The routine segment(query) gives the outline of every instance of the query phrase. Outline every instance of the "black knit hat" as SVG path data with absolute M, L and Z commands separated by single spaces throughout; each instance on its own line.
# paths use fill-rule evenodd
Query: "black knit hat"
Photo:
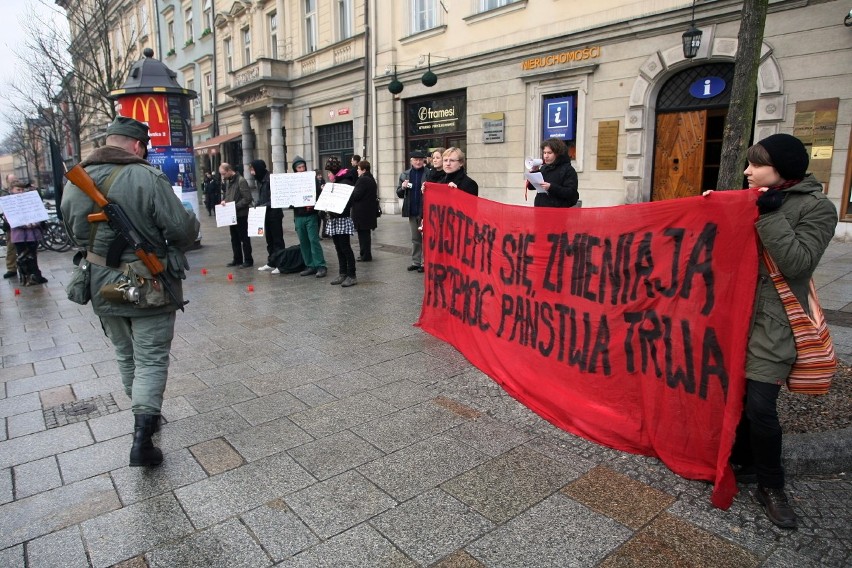
M 799 180 L 805 177 L 809 161 L 809 156 L 803 143 L 797 138 L 791 135 L 782 133 L 772 135 L 762 140 L 758 144 L 766 150 L 770 157 L 773 166 L 784 180 Z
M 306 168 L 307 166 L 305 159 L 298 155 L 293 159 L 292 165 L 293 171 L 295 171 L 299 164 L 303 164 Z

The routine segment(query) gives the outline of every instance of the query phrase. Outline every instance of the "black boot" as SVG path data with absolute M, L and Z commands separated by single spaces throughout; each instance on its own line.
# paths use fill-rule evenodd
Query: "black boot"
M 161 450 L 154 446 L 151 438 L 154 432 L 158 429 L 159 415 L 151 415 L 139 414 L 134 415 L 135 419 L 134 438 L 132 447 L 130 453 L 130 461 L 129 465 L 132 467 L 147 466 L 156 466 L 162 463 L 163 457 Z
M 797 516 L 789 504 L 787 496 L 783 488 L 769 488 L 758 485 L 757 489 L 753 493 L 755 500 L 762 505 L 767 516 L 776 526 L 787 529 L 793 529 L 797 528 Z

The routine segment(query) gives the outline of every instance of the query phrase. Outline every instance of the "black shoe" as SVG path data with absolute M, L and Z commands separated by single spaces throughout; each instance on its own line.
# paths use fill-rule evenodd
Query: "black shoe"
M 417 272 L 420 273 L 424 273 L 425 269 L 423 266 L 419 266 L 417 269 Z
M 14 271 L 7 271 L 3 276 L 4 279 L 7 279 L 12 278 L 17 276 L 17 273 Z
M 734 463 L 730 463 L 731 467 L 734 473 L 737 482 L 743 484 L 757 484 L 757 475 L 755 467 L 752 465 L 743 465 Z
M 797 517 L 789 503 L 785 492 L 783 488 L 767 488 L 759 486 L 754 491 L 752 495 L 757 502 L 763 506 L 765 514 L 777 527 L 788 529 L 793 529 L 797 528 Z
M 249 268 L 253 266 L 253 261 L 248 261 L 250 262 L 245 262 L 242 264 L 241 264 L 240 268 Z
M 358 257 L 357 260 L 359 262 L 370 262 L 373 260 L 372 257 Z
M 415 271 L 419 271 L 421 268 L 421 266 L 416 264 L 412 264 L 407 267 L 407 271 L 411 272 Z
M 299 273 L 300 276 L 308 276 L 312 275 L 317 274 L 318 270 L 314 268 L 309 267 Z
M 322 278 L 326 277 L 327 273 L 327 268 L 325 267 L 319 267 L 316 272 L 316 278 Z
M 340 285 L 342 286 L 340 287 L 349 287 L 353 286 L 357 284 L 357 279 L 354 277 L 349 277 L 347 276 Z
M 132 467 L 145 467 L 156 466 L 162 463 L 163 457 L 161 450 L 154 446 L 151 438 L 157 427 L 158 429 L 159 415 L 147 415 L 139 414 L 134 416 L 135 421 L 133 445 L 130 451 L 130 456 L 129 465 Z
M 341 275 L 336 278 L 329 283 L 332 285 L 339 285 L 343 283 L 347 278 L 345 275 Z
M 233 261 L 225 265 L 228 267 L 242 266 L 242 262 Z

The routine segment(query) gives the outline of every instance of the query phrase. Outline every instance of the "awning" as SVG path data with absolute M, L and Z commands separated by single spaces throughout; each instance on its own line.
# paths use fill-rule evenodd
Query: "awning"
M 218 147 L 219 145 L 230 141 L 241 136 L 241 132 L 237 132 L 233 133 L 230 133 L 214 137 L 199 143 L 194 146 L 195 151 L 205 150 Z

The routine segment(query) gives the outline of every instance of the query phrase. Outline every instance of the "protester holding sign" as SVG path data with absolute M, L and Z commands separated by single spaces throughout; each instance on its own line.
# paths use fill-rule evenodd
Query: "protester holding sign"
M 300 248 L 306 268 L 299 275 L 306 276 L 315 275 L 318 279 L 326 276 L 327 270 L 322 247 L 320 242 L 319 217 L 316 209 L 312 206 L 294 208 L 294 219 L 295 229 L 299 239 Z M 299 173 L 308 171 L 306 161 L 302 157 L 297 155 L 292 163 L 293 171 Z M 321 191 L 320 179 L 315 177 L 315 197 L 319 198 Z
M 465 169 L 465 153 L 460 149 L 455 147 L 451 147 L 443 152 L 442 158 L 444 175 L 439 183 L 447 184 L 451 187 L 459 189 L 474 196 L 478 196 L 478 184 L 471 178 L 467 176 Z
M 446 148 L 438 147 L 433 149 L 430 160 L 431 164 L 427 167 L 426 180 L 427 182 L 440 183 L 445 174 L 443 167 L 443 154 Z
M 350 216 L 351 210 L 351 193 L 346 205 L 340 213 L 328 212 L 327 232 L 333 239 L 339 263 L 339 276 L 330 282 L 331 285 L 341 285 L 341 287 L 350 287 L 357 284 L 356 273 L 356 263 L 354 253 L 350 242 L 351 236 L 355 231 L 354 222 Z M 350 179 L 348 170 L 340 167 L 340 161 L 333 157 L 328 159 L 325 169 L 330 172 L 329 178 L 332 182 L 345 184 L 356 181 Z
M 258 184 L 259 194 L 258 206 L 266 207 L 264 222 L 264 233 L 268 255 L 267 262 L 257 270 L 279 273 L 272 260 L 280 251 L 286 248 L 283 233 L 283 212 L 281 208 L 272 207 L 271 198 L 269 173 L 265 161 L 261 159 L 250 162 L 250 170 Z
M 793 334 L 782 302 L 764 262 L 760 260 L 754 316 L 748 342 L 746 365 L 746 393 L 744 410 L 730 460 L 740 481 L 755 477 L 758 485 L 753 495 L 773 523 L 782 528 L 795 528 L 798 520 L 784 492 L 785 480 L 782 464 L 782 430 L 778 419 L 777 396 L 797 357 Z M 761 245 L 775 262 L 795 295 L 803 306 L 807 306 L 809 281 L 834 233 L 838 218 L 835 207 L 825 195 L 821 184 L 811 175 L 806 174 L 809 158 L 807 150 L 799 139 L 787 134 L 775 134 L 750 147 L 747 154 L 749 164 L 744 173 L 750 188 L 760 188 L 761 193 L 756 202 L 758 217 L 755 225 Z
M 546 191 L 537 193 L 533 204 L 537 207 L 573 207 L 579 201 L 578 180 L 576 172 L 571 164 L 568 147 L 561 139 L 551 138 L 541 142 L 542 159 L 544 163 L 539 170 L 544 180 L 540 186 Z M 527 181 L 527 188 L 533 191 L 537 190 Z
M 234 202 L 236 211 L 236 224 L 229 227 L 231 240 L 233 259 L 227 266 L 246 268 L 253 266 L 252 247 L 248 232 L 248 212 L 253 200 L 249 186 L 245 178 L 235 171 L 229 163 L 224 162 L 220 165 L 219 170 L 222 180 L 224 194 L 222 204 L 229 202 Z
M 7 250 L 14 247 L 17 257 L 17 267 L 23 286 L 29 286 L 46 283 L 47 279 L 43 277 L 39 267 L 37 257 L 39 241 L 42 237 L 41 223 L 28 223 L 20 226 L 13 226 L 10 230 L 10 243 L 7 243 Z M 10 189 L 10 195 L 22 194 L 27 190 L 27 184 L 20 181 L 15 181 Z

